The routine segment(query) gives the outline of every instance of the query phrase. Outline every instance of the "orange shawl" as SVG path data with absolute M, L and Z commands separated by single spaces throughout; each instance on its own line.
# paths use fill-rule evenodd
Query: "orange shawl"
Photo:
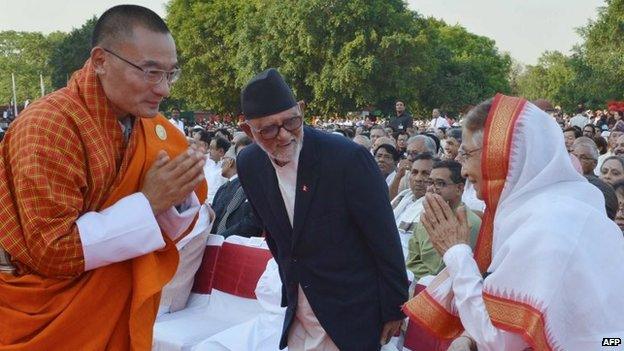
M 161 289 L 173 276 L 177 268 L 178 254 L 173 242 L 162 232 L 167 246 L 156 252 L 86 272 L 75 220 L 82 212 L 103 210 L 124 197 L 140 191 L 144 176 L 160 150 L 165 150 L 172 158 L 188 148 L 186 138 L 162 116 L 136 119 L 130 140 L 125 148 L 117 120 L 113 115 L 91 64 L 88 60 L 84 67 L 74 75 L 67 87 L 51 94 L 29 106 L 9 130 L 0 148 L 0 218 L 4 219 L 0 227 L 0 245 L 11 254 L 21 274 L 17 276 L 0 274 L 0 350 L 150 350 L 152 340 L 152 330 L 159 303 Z M 207 190 L 205 181 L 195 191 L 203 204 Z M 165 129 L 167 137 L 164 141 L 155 133 L 158 124 Z

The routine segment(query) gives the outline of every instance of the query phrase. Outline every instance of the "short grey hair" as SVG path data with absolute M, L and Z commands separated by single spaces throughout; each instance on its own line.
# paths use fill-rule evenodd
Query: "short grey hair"
M 370 139 L 367 136 L 363 135 L 356 135 L 353 139 L 354 142 L 365 147 L 366 149 L 370 149 L 372 146 Z
M 599 152 L 596 144 L 595 141 L 588 137 L 580 137 L 575 140 L 573 144 L 573 148 L 576 148 L 578 146 L 582 146 L 588 148 L 589 152 L 591 156 L 594 160 L 598 160 L 599 156 Z
M 436 153 L 436 144 L 434 140 L 432 138 L 425 135 L 417 135 L 410 137 L 407 141 L 407 145 L 421 140 L 424 142 L 425 146 L 428 150 L 430 152 L 435 155 Z

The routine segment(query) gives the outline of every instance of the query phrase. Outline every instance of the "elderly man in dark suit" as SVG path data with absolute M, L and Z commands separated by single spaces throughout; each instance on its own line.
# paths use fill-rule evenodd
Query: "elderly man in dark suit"
M 290 88 L 275 69 L 268 69 L 251 80 L 241 94 L 243 112 L 246 119 L 243 129 L 256 143 L 244 149 L 238 156 L 238 175 L 250 202 L 267 233 L 267 242 L 279 266 L 283 286 L 282 303 L 287 307 L 280 348 L 288 346 L 290 350 L 377 350 L 399 329 L 404 317 L 400 307 L 406 301 L 408 283 L 399 240 L 385 182 L 370 152 L 347 139 L 303 126 L 303 116 Z
M 222 176 L 228 180 L 216 191 L 212 207 L 216 215 L 214 224 L 212 228 L 212 233 L 222 235 L 226 237 L 233 235 L 238 235 L 248 237 L 261 235 L 262 228 L 255 217 L 237 175 L 236 157 L 235 146 L 231 146 L 222 158 Z

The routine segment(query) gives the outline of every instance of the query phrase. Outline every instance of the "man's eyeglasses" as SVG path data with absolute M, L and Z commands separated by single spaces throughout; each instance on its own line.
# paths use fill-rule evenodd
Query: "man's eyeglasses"
M 458 160 L 461 161 L 465 161 L 472 157 L 473 153 L 474 153 L 481 150 L 482 148 L 480 147 L 475 149 L 467 151 L 467 150 L 460 148 L 458 151 Z
M 457 185 L 453 183 L 450 184 L 446 183 L 446 181 L 439 179 L 434 179 L 428 178 L 428 179 L 424 181 L 427 186 L 432 186 L 438 189 L 441 189 L 447 186 L 452 185 Z
M 107 52 L 133 67 L 143 72 L 145 82 L 155 85 L 161 83 L 165 78 L 169 85 L 175 83 L 180 77 L 181 73 L 181 69 L 177 68 L 171 71 L 167 71 L 155 69 L 145 69 L 135 64 L 113 52 L 105 48 L 101 48 Z
M 289 132 L 293 132 L 302 126 L 303 122 L 303 118 L 299 115 L 300 116 L 295 116 L 285 120 L 282 124 L 278 125 L 277 124 L 271 125 L 265 127 L 260 129 L 256 129 L 250 126 L 253 129 L 265 140 L 270 140 L 276 138 L 279 133 L 280 129 L 283 128 Z

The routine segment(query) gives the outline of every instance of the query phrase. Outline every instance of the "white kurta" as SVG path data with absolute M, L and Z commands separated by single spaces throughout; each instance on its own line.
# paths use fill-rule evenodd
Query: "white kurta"
M 224 184 L 228 180 L 221 175 L 222 170 L 220 162 L 216 162 L 211 159 L 207 156 L 205 161 L 204 170 L 205 177 L 208 184 L 208 190 L 207 199 L 208 203 L 212 204 L 215 195 L 220 186 Z
M 398 194 L 392 202 L 398 201 L 393 210 L 396 224 L 400 237 L 404 258 L 408 258 L 409 244 L 409 240 L 413 234 L 413 229 L 420 219 L 420 216 L 424 208 L 423 205 L 423 197 L 416 199 L 412 193 L 410 188 Z
M 289 350 L 294 351 L 333 351 L 338 349 L 321 325 L 314 313 L 300 285 L 298 287 L 298 298 L 296 314 L 289 331 L 288 346 Z M 298 164 L 301 147 L 300 147 L 293 161 L 281 167 L 277 165 L 272 161 L 272 164 L 275 169 L 279 187 L 291 225 L 293 227 Z
M 433 129 L 444 128 L 450 128 L 450 126 L 446 118 L 440 116 L 436 118 L 433 118 L 430 122 L 429 127 Z

